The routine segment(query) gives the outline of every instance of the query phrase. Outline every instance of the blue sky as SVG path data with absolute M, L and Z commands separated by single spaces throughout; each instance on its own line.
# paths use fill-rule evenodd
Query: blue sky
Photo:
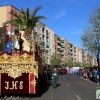
M 93 10 L 97 4 L 100 6 L 100 0 L 0 0 L 0 6 L 2 6 L 8 4 L 8 5 L 10 4 L 14 6 L 19 9 L 21 8 L 25 9 L 26 7 L 30 7 L 31 11 L 34 7 L 38 6 L 42 6 L 43 7 L 37 14 L 37 15 L 41 15 L 45 16 L 48 20 L 48 22 L 44 21 L 42 21 L 43 23 L 53 30 L 59 36 L 65 38 L 73 44 L 79 47 L 82 47 L 81 42 L 81 38 L 80 40 L 81 33 L 84 28 L 84 27 L 88 25 L 89 13 L 92 13 Z

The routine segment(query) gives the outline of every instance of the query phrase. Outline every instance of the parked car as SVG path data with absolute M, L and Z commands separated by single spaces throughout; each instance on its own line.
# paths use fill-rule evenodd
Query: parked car
M 60 74 L 66 74 L 66 69 L 65 68 L 61 68 L 59 71 Z

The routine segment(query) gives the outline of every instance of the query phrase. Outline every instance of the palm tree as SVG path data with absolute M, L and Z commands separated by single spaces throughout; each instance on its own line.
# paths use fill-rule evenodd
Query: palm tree
M 15 17 L 15 19 L 7 21 L 3 23 L 3 26 L 7 26 L 5 25 L 9 24 L 20 30 L 21 27 L 24 27 L 26 33 L 29 34 L 28 37 L 29 38 L 31 38 L 28 40 L 32 40 L 29 42 L 34 43 L 32 42 L 36 43 L 33 45 L 39 45 L 41 44 L 37 42 L 37 37 L 34 37 L 38 34 L 32 33 L 34 34 L 32 38 L 31 34 L 33 30 L 34 28 L 34 27 L 38 21 L 43 20 L 41 19 L 46 20 L 47 20 L 46 17 L 42 16 L 36 16 L 37 12 L 43 7 L 39 6 L 35 8 L 31 11 L 30 11 L 29 7 L 25 9 L 27 10 L 25 10 L 21 8 L 21 11 L 22 15 L 21 16 L 16 13 L 17 12 L 11 12 L 13 11 L 9 12 L 9 13 Z M 39 50 L 40 51 L 42 52 L 43 51 Z M 36 39 L 31 39 L 34 38 Z
M 35 25 L 38 21 L 43 20 L 41 19 L 47 20 L 46 17 L 42 16 L 36 16 L 36 13 L 43 7 L 39 6 L 35 8 L 30 12 L 29 7 L 25 9 L 27 10 L 23 10 L 21 7 L 21 10 L 22 16 L 19 15 L 15 12 L 10 11 L 12 12 L 8 12 L 15 17 L 15 19 L 4 22 L 3 25 L 4 26 L 7 24 L 11 24 L 12 25 L 20 30 L 20 27 L 25 27 L 25 30 L 28 35 L 29 32 L 29 35 L 32 31 Z

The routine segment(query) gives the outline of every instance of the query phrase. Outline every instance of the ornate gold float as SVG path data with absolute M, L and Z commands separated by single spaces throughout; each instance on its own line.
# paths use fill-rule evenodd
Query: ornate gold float
M 26 53 L 22 54 L 23 55 L 19 55 L 16 53 L 12 55 L 10 55 L 6 53 L 5 53 L 1 55 L 0 56 L 0 73 L 7 73 L 8 75 L 9 76 L 15 79 L 16 78 L 22 75 L 22 73 L 33 73 L 36 77 L 37 79 L 38 77 L 38 73 L 41 73 L 43 71 L 43 67 L 41 65 L 40 66 L 38 61 L 37 63 L 34 59 L 33 53 L 32 55 L 30 55 Z

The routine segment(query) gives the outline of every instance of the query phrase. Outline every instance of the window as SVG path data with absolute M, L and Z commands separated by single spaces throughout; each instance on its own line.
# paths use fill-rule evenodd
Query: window
M 46 30 L 46 33 L 48 33 L 48 30 Z
M 44 28 L 42 28 L 42 32 L 44 33 Z
M 40 27 L 40 30 L 42 30 L 42 27 Z

